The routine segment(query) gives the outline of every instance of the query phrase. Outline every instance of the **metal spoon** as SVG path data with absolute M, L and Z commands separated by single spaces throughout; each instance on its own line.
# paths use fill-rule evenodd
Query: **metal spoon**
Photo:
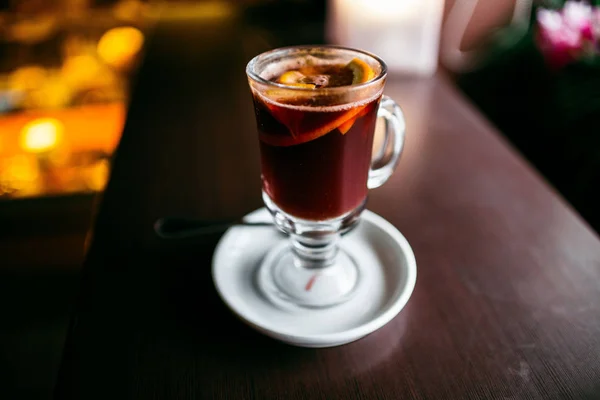
M 241 219 L 230 221 L 207 221 L 183 217 L 164 217 L 158 219 L 154 225 L 154 230 L 157 235 L 164 239 L 180 239 L 193 237 L 206 234 L 211 234 L 222 233 L 231 227 L 240 225 L 257 227 L 274 226 L 273 222 L 260 222 L 248 221 Z

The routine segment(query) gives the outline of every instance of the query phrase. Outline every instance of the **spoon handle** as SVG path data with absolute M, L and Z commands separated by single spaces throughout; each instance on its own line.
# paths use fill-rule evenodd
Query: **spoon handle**
M 273 222 L 251 222 L 242 220 L 230 221 L 204 221 L 192 218 L 176 217 L 164 217 L 157 220 L 154 225 L 154 230 L 156 235 L 164 239 L 181 239 L 206 234 L 222 233 L 231 227 L 236 225 L 264 227 L 265 226 L 273 226 Z

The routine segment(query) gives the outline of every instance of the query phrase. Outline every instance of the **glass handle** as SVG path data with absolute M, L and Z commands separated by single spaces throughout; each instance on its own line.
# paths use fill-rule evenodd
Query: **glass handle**
M 378 155 L 372 162 L 369 174 L 367 186 L 370 190 L 379 187 L 385 183 L 393 173 L 397 165 L 404 146 L 406 128 L 404 115 L 396 102 L 389 97 L 384 95 L 382 98 L 378 112 L 378 118 L 382 118 L 385 124 L 385 135 L 382 148 L 378 151 Z M 390 158 L 382 165 L 375 168 L 373 166 L 384 162 L 386 156 Z M 391 155 L 387 155 L 391 150 Z

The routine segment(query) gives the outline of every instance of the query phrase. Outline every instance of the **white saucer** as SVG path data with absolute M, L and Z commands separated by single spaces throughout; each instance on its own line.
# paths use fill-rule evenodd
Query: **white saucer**
M 369 211 L 364 211 L 358 226 L 342 238 L 341 246 L 353 255 L 362 268 L 361 280 L 354 296 L 348 301 L 340 305 L 323 309 L 315 309 L 280 307 L 267 300 L 257 286 L 256 281 L 257 270 L 267 252 L 288 239 L 274 228 L 238 226 L 229 229 L 221 239 L 214 254 L 212 270 L 213 278 L 218 293 L 230 309 L 247 324 L 266 335 L 290 344 L 305 347 L 327 347 L 345 344 L 361 338 L 382 327 L 398 314 L 410 298 L 416 282 L 416 263 L 413 252 L 407 241 L 395 227 L 379 216 Z M 245 219 L 249 221 L 271 221 L 271 216 L 264 207 L 247 215 Z

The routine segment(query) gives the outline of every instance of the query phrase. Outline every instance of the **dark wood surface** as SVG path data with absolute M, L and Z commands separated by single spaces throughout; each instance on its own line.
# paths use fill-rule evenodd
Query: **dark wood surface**
M 51 399 L 60 363 L 68 325 L 79 285 L 79 274 L 84 256 L 85 244 L 95 200 L 91 194 L 48 198 L 0 200 L 0 399 Z
M 373 191 L 367 207 L 396 225 L 413 246 L 418 265 L 417 288 L 405 309 L 385 327 L 355 343 L 331 349 L 304 349 L 285 345 L 254 332 L 233 317 L 216 295 L 210 275 L 212 253 L 218 237 L 172 242 L 159 241 L 152 232 L 152 222 L 163 215 L 189 215 L 207 219 L 237 217 L 261 206 L 257 139 L 244 67 L 249 58 L 263 49 L 259 40 L 249 40 L 237 23 L 215 25 L 182 23 L 158 26 L 139 78 L 109 184 L 97 217 L 94 236 L 86 259 L 78 307 L 72 321 L 56 389 L 57 399 L 216 399 L 466 399 L 600 399 L 600 242 L 585 224 L 498 135 L 442 76 L 427 80 L 389 79 L 386 93 L 402 104 L 409 123 L 406 150 L 397 172 L 384 187 Z

